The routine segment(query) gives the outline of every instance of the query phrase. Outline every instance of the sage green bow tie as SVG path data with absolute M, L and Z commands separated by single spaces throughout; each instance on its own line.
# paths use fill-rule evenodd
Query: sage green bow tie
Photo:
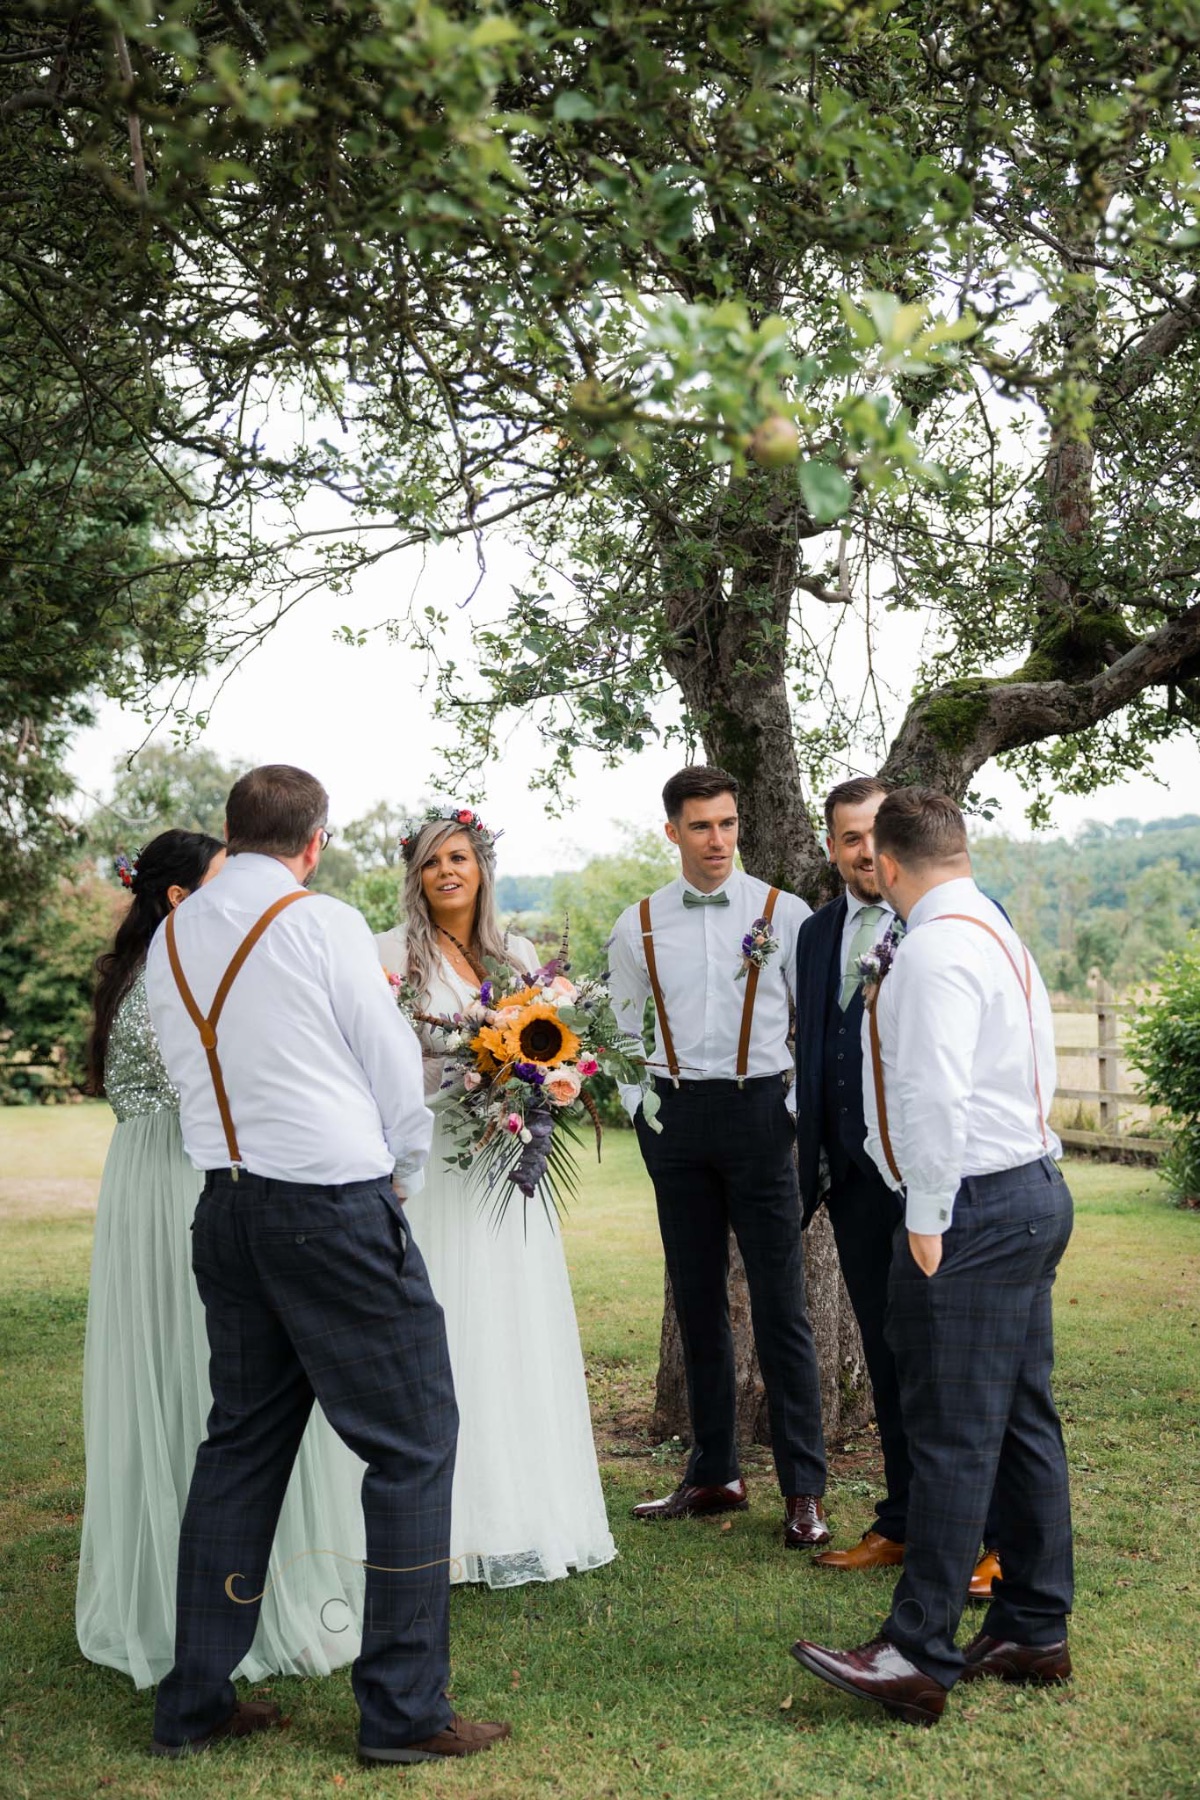
M 683 906 L 689 909 L 710 906 L 728 907 L 730 903 L 728 893 L 723 890 L 707 894 L 696 893 L 686 888 L 682 892 Z

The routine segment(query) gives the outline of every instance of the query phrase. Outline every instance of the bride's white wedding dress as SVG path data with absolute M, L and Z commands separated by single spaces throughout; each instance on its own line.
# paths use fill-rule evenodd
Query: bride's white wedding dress
M 445 1317 L 460 1420 L 452 1505 L 451 1580 L 485 1582 L 494 1589 L 553 1579 L 608 1563 L 616 1554 L 601 1489 L 578 1329 L 560 1232 L 536 1199 L 523 1208 L 518 1194 L 497 1228 L 481 1193 L 443 1160 L 454 1146 L 439 1117 L 422 1192 L 407 1201 L 406 1211 Z M 430 1013 L 459 1013 L 479 992 L 444 960 L 426 1003 Z M 403 974 L 407 962 L 403 928 L 376 936 L 384 968 Z M 436 1090 L 442 1068 L 430 1032 L 423 1027 L 428 1089 Z M 532 971 L 540 962 L 532 943 L 514 936 L 509 945 L 518 961 Z

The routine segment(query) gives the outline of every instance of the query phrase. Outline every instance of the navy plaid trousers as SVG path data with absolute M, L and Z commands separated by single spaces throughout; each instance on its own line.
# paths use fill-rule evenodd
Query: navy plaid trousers
M 918 1667 L 949 1688 L 964 1666 L 955 1639 L 994 1483 L 1002 1575 L 981 1629 L 989 1635 L 1031 1646 L 1063 1639 L 1073 1596 L 1073 1561 L 1067 1462 L 1051 1385 L 1053 1354 L 1051 1289 L 1072 1229 L 1072 1199 L 1061 1174 L 1049 1157 L 1010 1171 L 965 1179 L 959 1189 L 938 1272 L 926 1278 L 911 1255 L 903 1224 L 895 1232 L 885 1332 L 899 1373 L 902 1412 L 912 1463 L 904 1566 L 883 1631 Z
M 204 1736 L 231 1713 L 237 1697 L 230 1675 L 251 1645 L 261 1608 L 244 1600 L 263 1591 L 276 1524 L 295 1456 L 316 1396 L 333 1428 L 368 1465 L 362 1487 L 367 1559 L 362 1650 L 351 1674 L 366 1747 L 399 1747 L 437 1733 L 448 1721 L 450 1511 L 458 1419 L 441 1308 L 387 1178 L 322 1187 L 221 1171 L 208 1173 L 193 1225 L 193 1267 L 206 1312 L 213 1405 L 195 1467 L 180 1535 L 175 1666 L 158 1688 L 154 1737 L 171 1745 Z

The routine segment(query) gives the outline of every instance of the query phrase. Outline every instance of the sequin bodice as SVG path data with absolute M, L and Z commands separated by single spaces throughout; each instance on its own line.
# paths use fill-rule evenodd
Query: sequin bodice
M 150 1019 L 143 967 L 119 1006 L 111 1029 L 105 1060 L 105 1088 L 107 1097 L 118 1120 L 179 1107 L 178 1096 L 171 1085 L 161 1058 Z

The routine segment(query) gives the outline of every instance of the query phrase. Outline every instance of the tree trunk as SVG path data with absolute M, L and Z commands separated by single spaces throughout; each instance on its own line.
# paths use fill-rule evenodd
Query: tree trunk
M 858 1328 L 843 1284 L 832 1231 L 826 1210 L 820 1210 L 805 1233 L 805 1286 L 821 1377 L 822 1410 L 827 1440 L 864 1425 L 870 1415 L 870 1395 Z M 734 1343 L 737 1401 L 738 1442 L 767 1444 L 771 1441 L 765 1391 L 754 1348 L 745 1271 L 735 1238 L 730 1234 L 730 1314 Z M 653 1428 L 660 1441 L 678 1436 L 685 1444 L 691 1441 L 681 1344 L 669 1280 L 666 1276 Z
M 748 873 L 800 894 L 816 907 L 832 894 L 828 866 L 809 817 L 795 751 L 786 677 L 786 637 L 797 572 L 799 539 L 814 534 L 788 481 L 756 476 L 731 484 L 715 511 L 708 566 L 698 573 L 691 562 L 686 582 L 677 578 L 670 541 L 662 541 L 666 619 L 674 637 L 665 659 L 703 736 L 707 757 L 734 775 L 739 783 L 740 849 Z M 828 1220 L 823 1209 L 805 1234 L 807 1302 L 816 1340 L 827 1435 L 836 1436 L 863 1420 L 870 1404 L 858 1331 L 840 1273 Z M 739 1440 L 770 1442 L 764 1392 L 754 1348 L 748 1292 L 741 1258 L 731 1233 L 729 1290 L 737 1379 Z M 661 1438 L 691 1438 L 681 1346 L 668 1280 L 666 1287 L 654 1426 Z

